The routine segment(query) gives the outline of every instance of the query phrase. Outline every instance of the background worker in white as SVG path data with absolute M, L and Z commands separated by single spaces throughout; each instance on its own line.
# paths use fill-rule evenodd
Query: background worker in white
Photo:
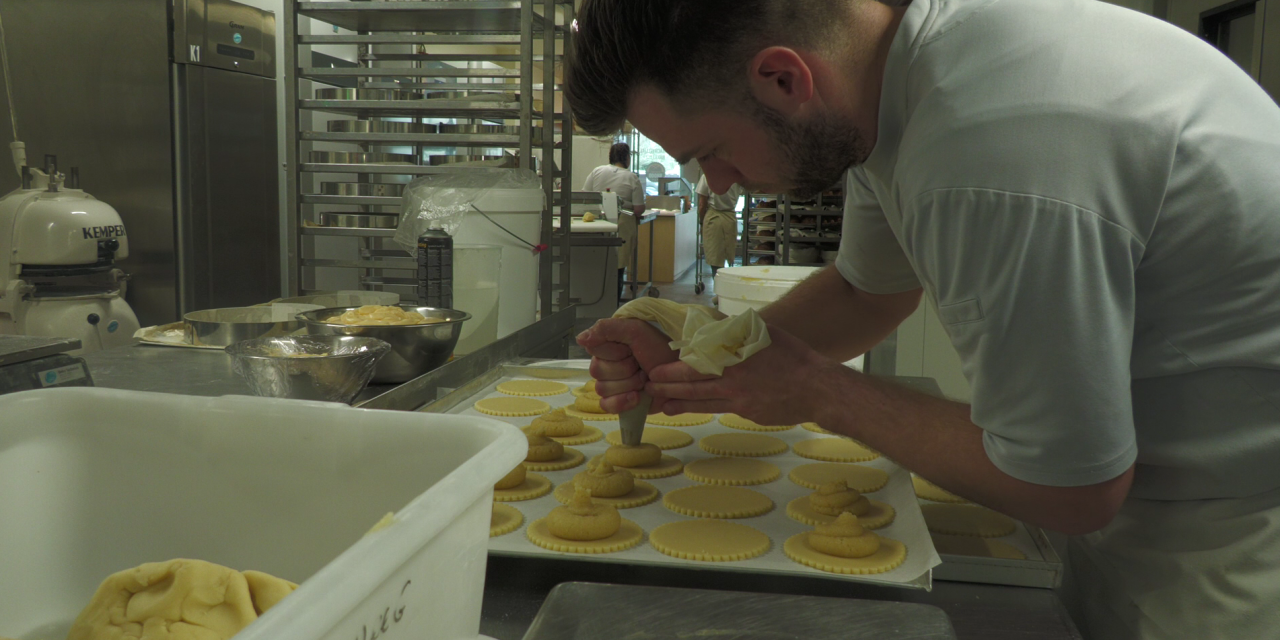
M 738 199 L 747 193 L 740 185 L 734 184 L 722 194 L 712 192 L 704 175 L 700 177 L 696 192 L 700 197 L 698 207 L 699 222 L 702 226 L 702 239 L 705 259 L 711 269 L 713 278 L 720 267 L 732 264 L 738 237 L 738 223 L 735 212 Z
M 566 88 L 580 126 L 593 133 L 616 129 L 625 118 L 679 160 L 698 158 L 713 190 L 736 182 L 753 191 L 811 194 L 836 182 L 848 166 L 846 228 L 838 262 L 762 312 L 775 343 L 718 379 L 707 379 L 678 361 L 651 325 L 630 321 L 603 321 L 578 339 L 593 355 L 592 372 L 611 413 L 633 405 L 642 386 L 665 413 L 735 411 L 761 423 L 788 424 L 808 420 L 858 439 L 955 493 L 1040 526 L 1072 534 L 1070 577 L 1080 585 L 1078 616 L 1089 638 L 1263 638 L 1280 628 L 1280 281 L 1280 108 L 1226 57 L 1196 37 L 1150 17 L 1092 0 L 915 0 L 902 8 L 868 0 L 586 0 Z M 937 308 L 973 389 L 972 406 L 929 398 L 856 373 L 835 363 L 867 351 L 913 311 L 921 297 Z M 677 65 L 660 53 L 635 56 L 626 40 L 689 43 Z
M 636 220 L 646 209 L 645 202 L 645 193 L 637 174 L 630 170 L 631 154 L 629 145 L 625 143 L 615 143 L 611 148 L 609 154 L 609 164 L 598 167 L 591 172 L 584 182 L 583 191 L 603 192 L 608 191 L 617 194 L 620 200 L 619 219 L 614 221 L 618 226 L 618 233 L 625 243 L 617 250 L 619 291 L 621 291 L 626 269 L 631 268 L 632 257 L 634 253 L 638 226 Z

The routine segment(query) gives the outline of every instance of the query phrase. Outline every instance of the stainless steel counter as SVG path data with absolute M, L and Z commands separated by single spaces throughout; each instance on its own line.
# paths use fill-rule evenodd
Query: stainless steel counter
M 480 633 L 501 640 L 521 640 L 551 589 L 562 582 L 588 582 L 820 596 L 895 601 L 934 605 L 946 611 L 959 640 L 1079 640 L 1083 639 L 1052 590 L 936 581 L 931 592 L 907 590 L 860 583 L 797 577 L 756 576 L 705 569 L 678 569 L 629 566 L 623 569 L 600 563 L 537 559 L 489 557 Z

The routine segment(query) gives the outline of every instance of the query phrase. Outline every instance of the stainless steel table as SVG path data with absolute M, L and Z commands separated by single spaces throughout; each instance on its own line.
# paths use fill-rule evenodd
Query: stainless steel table
M 562 582 L 588 582 L 788 594 L 898 601 L 934 605 L 946 611 L 959 640 L 1079 640 L 1083 639 L 1055 594 L 1052 590 L 936 581 L 931 592 L 893 588 L 861 583 L 798 577 L 758 576 L 705 569 L 678 569 L 634 566 L 620 567 L 591 562 L 489 557 L 480 633 L 501 640 L 521 640 L 551 589 Z M 636 630 L 644 630 L 642 621 Z

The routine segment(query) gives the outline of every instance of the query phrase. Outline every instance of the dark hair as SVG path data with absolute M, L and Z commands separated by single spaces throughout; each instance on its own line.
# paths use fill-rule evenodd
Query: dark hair
M 616 143 L 611 146 L 609 153 L 609 164 L 620 164 L 626 166 L 630 166 L 631 162 L 631 151 L 628 143 Z
M 848 30 L 848 22 L 841 17 L 849 11 L 850 0 L 585 0 L 582 5 L 565 74 L 565 93 L 578 126 L 594 135 L 606 135 L 622 128 L 630 95 L 637 86 L 650 83 L 682 105 L 705 104 L 716 95 L 728 106 L 746 97 L 746 65 L 759 50 L 774 45 L 824 51 L 844 44 L 838 33 Z

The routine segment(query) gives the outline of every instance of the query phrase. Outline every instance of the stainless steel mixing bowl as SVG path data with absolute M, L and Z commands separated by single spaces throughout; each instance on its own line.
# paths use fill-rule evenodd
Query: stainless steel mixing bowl
M 390 351 L 390 344 L 373 338 L 342 336 L 290 336 L 253 339 L 236 343 L 224 349 L 232 358 L 234 368 L 257 396 L 350 403 L 369 382 L 379 361 Z
M 463 323 L 472 317 L 463 311 L 402 304 L 401 308 L 406 311 L 415 311 L 429 318 L 444 320 L 433 324 L 385 326 L 367 326 L 336 324 L 329 320 L 357 307 L 338 307 L 306 312 L 298 315 L 310 335 L 340 335 L 370 337 L 385 341 L 391 345 L 390 351 L 379 363 L 373 377 L 373 383 L 396 383 L 405 382 L 445 364 L 451 356 L 461 333 Z
M 303 323 L 290 313 L 283 314 L 267 306 L 208 309 L 185 314 L 184 319 L 186 343 L 198 346 L 227 347 L 235 343 L 256 338 L 289 335 L 303 328 Z

